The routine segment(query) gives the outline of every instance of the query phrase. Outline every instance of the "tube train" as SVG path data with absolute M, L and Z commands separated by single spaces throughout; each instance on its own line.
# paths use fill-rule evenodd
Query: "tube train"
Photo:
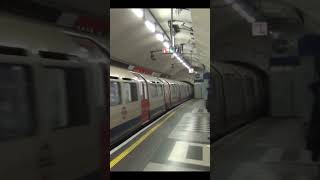
M 192 85 L 187 83 L 163 78 L 156 77 L 131 71 L 121 68 L 113 66 L 110 66 L 110 130 L 110 142 L 112 146 L 122 140 L 131 133 L 161 114 L 167 111 L 173 107 L 191 98 L 193 93 Z
M 210 79 L 208 93 L 207 108 L 211 115 L 210 118 L 211 136 L 212 142 L 241 126 L 253 120 L 267 112 L 267 89 L 268 83 L 266 74 L 261 70 L 252 65 L 236 62 L 221 63 L 215 62 L 211 67 Z
M 0 177 L 11 180 L 30 179 L 34 180 L 47 179 L 57 180 L 84 179 L 100 179 L 105 174 L 106 166 L 103 159 L 107 159 L 107 143 L 102 140 L 106 138 L 106 126 L 102 123 L 106 121 L 105 93 L 106 73 L 108 57 L 105 52 L 106 48 L 93 38 L 82 34 L 63 29 L 30 19 L 3 13 L 0 17 L 0 66 L 0 157 L 1 161 L 0 168 Z

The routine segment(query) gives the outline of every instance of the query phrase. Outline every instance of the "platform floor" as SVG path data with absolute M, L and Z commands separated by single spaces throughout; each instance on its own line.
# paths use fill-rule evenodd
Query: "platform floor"
M 318 174 L 319 168 L 319 163 L 315 163 L 311 161 L 310 152 L 305 149 L 303 122 L 299 119 L 291 118 L 263 118 L 244 127 L 232 134 L 213 144 L 211 154 L 212 157 L 211 162 L 211 179 L 214 180 L 313 180 L 320 179 Z
M 207 111 L 203 100 L 197 100 L 193 99 L 186 102 L 167 113 L 145 128 L 138 132 L 135 137 L 133 137 L 117 147 L 110 152 L 110 165 L 111 171 L 210 171 L 210 142 L 209 138 L 210 134 L 209 125 L 209 114 Z

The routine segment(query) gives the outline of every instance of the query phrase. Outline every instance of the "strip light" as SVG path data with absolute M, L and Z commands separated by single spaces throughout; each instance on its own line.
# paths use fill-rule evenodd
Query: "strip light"
M 145 23 L 146 27 L 153 33 L 155 32 L 155 24 L 151 22 L 148 20 L 146 20 Z
M 143 18 L 144 16 L 145 21 L 145 26 L 153 33 L 155 33 L 156 31 L 156 24 L 148 20 L 144 14 L 144 9 L 131 9 L 134 14 L 139 18 Z M 173 36 L 172 41 L 172 46 L 169 41 L 166 40 L 165 42 L 163 33 L 160 33 L 158 31 L 155 35 L 156 39 L 157 39 L 162 42 L 163 42 L 163 46 L 168 49 L 174 49 L 169 47 L 173 47 L 175 43 L 175 39 Z M 176 52 L 172 54 L 179 62 L 189 70 L 189 73 L 193 73 L 194 70 L 188 66 L 180 54 Z M 239 7 L 235 7 L 236 9 L 238 8 L 239 10 Z
M 255 18 L 249 15 L 249 13 L 244 10 L 242 6 L 237 3 L 235 2 L 236 3 L 232 3 L 232 7 L 235 11 L 239 13 L 239 15 L 246 19 L 249 23 L 253 23 L 257 20 Z M 229 3 L 229 0 L 225 0 L 225 2 Z
M 143 9 L 131 9 L 132 11 L 138 18 L 142 18 L 144 14 L 144 13 Z
M 168 41 L 164 41 L 166 42 L 163 42 L 163 44 L 165 48 L 169 48 L 170 46 L 169 42 Z
M 164 37 L 162 33 L 157 33 L 156 36 L 157 39 L 162 42 L 164 41 Z

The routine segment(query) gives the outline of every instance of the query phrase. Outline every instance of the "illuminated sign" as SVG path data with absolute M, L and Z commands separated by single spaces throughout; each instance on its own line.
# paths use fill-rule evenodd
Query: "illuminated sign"
M 163 48 L 162 51 L 162 53 L 166 54 L 169 53 L 169 49 L 167 48 Z
M 252 24 L 252 32 L 253 36 L 267 36 L 268 34 L 268 30 L 267 23 L 265 22 L 255 22 L 253 23 Z

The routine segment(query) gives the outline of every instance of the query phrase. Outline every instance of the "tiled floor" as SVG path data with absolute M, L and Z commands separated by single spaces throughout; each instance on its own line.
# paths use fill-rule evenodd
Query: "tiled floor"
M 210 171 L 210 143 L 208 138 L 210 134 L 209 127 L 209 114 L 205 108 L 204 100 L 191 100 L 186 102 L 180 107 L 174 110 L 175 114 L 168 119 L 160 128 L 155 131 L 142 143 L 138 146 L 129 154 L 115 166 L 110 171 Z M 111 156 L 111 160 L 118 155 L 141 137 L 145 133 L 142 133 L 130 143 Z
M 215 144 L 213 144 L 211 154 L 212 152 L 211 166 L 213 166 L 212 170 L 211 179 L 216 180 L 311 180 L 320 179 L 318 175 L 319 165 L 310 160 L 310 152 L 305 149 L 304 135 L 303 128 L 303 123 L 300 119 L 288 118 L 277 119 L 273 118 L 263 118 L 243 128 L 239 133 L 229 136 Z

